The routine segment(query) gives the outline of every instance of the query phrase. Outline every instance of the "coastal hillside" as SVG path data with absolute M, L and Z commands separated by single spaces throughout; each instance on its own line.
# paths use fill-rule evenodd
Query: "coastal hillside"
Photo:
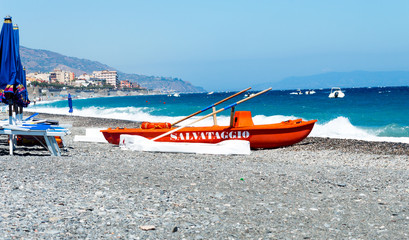
M 373 87 L 396 86 L 409 86 L 409 71 L 376 71 L 372 72 L 366 71 L 353 71 L 351 72 L 332 72 L 307 76 L 303 76 L 289 77 L 277 82 L 274 82 L 259 84 L 253 88 L 258 89 L 263 89 L 267 87 L 273 87 L 273 89 L 313 89 L 337 87 L 349 88 L 350 87 Z
M 205 90 L 200 87 L 194 86 L 190 83 L 177 78 L 158 76 L 150 76 L 135 74 L 124 73 L 114 68 L 96 61 L 65 56 L 58 53 L 46 50 L 33 49 L 21 46 L 20 47 L 22 62 L 28 73 L 33 72 L 50 72 L 57 68 L 62 70 L 74 72 L 76 76 L 86 73 L 90 74 L 94 71 L 109 70 L 117 71 L 120 80 L 128 80 L 132 82 L 136 82 L 147 89 L 176 92 L 204 92 Z

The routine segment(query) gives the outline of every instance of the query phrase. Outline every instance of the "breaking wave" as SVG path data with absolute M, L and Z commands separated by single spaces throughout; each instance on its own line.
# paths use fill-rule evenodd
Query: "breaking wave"
M 327 122 L 322 122 L 318 121 L 315 125 L 310 135 L 313 137 L 322 137 L 374 141 L 397 142 L 409 143 L 409 126 L 400 126 L 396 124 L 391 124 L 387 126 L 372 128 L 355 126 L 350 122 L 348 118 L 340 116 Z M 128 107 L 114 108 L 92 107 L 86 107 L 88 108 L 74 109 L 74 116 L 91 117 L 106 118 L 126 120 L 136 121 L 169 122 L 173 123 L 185 116 L 154 116 L 154 108 L 144 107 Z M 295 116 L 289 116 L 277 115 L 271 116 L 257 115 L 252 117 L 255 124 L 265 124 L 274 123 L 299 118 Z M 69 115 L 67 108 L 50 107 L 38 105 L 27 109 L 31 111 L 42 113 L 58 114 Z M 217 116 L 217 125 L 229 125 L 230 116 Z M 213 118 L 210 117 L 193 125 L 196 126 L 205 126 L 213 124 Z M 184 121 L 181 125 L 189 123 L 203 116 L 203 114 Z

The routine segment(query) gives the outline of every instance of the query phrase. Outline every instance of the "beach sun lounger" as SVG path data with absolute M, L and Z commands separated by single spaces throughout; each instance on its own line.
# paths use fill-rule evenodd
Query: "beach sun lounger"
M 45 147 L 49 150 L 52 155 L 57 156 L 61 156 L 61 151 L 56 139 L 58 137 L 62 138 L 70 133 L 68 129 L 62 127 L 43 124 L 23 124 L 21 125 L 4 125 L 0 127 L 0 135 L 8 135 L 10 140 L 10 155 L 12 155 L 15 148 L 15 136 L 19 135 L 22 136 L 31 136 L 35 137 L 44 138 L 46 145 Z

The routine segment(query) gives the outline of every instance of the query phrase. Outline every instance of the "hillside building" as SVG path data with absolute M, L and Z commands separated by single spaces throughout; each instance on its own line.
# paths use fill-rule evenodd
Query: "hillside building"
M 91 77 L 91 76 L 86 73 L 80 75 L 76 78 L 79 80 L 81 80 L 90 81 Z
M 28 83 L 36 81 L 38 82 L 42 82 L 49 83 L 50 81 L 50 73 L 39 73 L 35 72 L 37 73 L 27 73 L 26 75 L 26 79 Z
M 131 83 L 130 82 L 126 80 L 122 80 L 121 82 L 120 80 L 120 88 L 131 88 Z
M 118 80 L 118 76 L 117 71 L 111 71 L 107 70 L 99 71 L 93 71 L 93 74 L 84 73 L 76 77 L 73 72 L 64 71 L 60 69 L 56 68 L 53 72 L 47 73 L 30 73 L 26 74 L 26 78 L 29 83 L 33 81 L 49 83 L 56 83 L 80 87 L 89 86 L 97 86 L 102 87 L 108 85 L 113 86 L 115 89 L 120 88 L 138 89 L 142 89 L 138 83 L 127 80 L 122 81 Z
M 102 71 L 93 71 L 93 77 L 98 79 L 105 80 L 106 84 L 108 84 L 114 86 L 116 89 L 120 84 L 118 77 L 117 71 L 112 71 L 104 70 Z
M 68 84 L 71 82 L 70 80 L 72 76 L 71 72 L 64 71 L 60 69 L 54 69 L 54 71 L 52 72 L 50 72 L 50 82 L 53 83 L 58 83 L 67 85 Z
M 127 80 L 123 80 L 121 81 L 120 82 L 120 88 L 124 89 L 125 88 L 141 89 L 141 87 L 138 83 L 134 82 L 131 82 Z
M 75 73 L 73 72 L 69 72 L 69 81 L 72 82 L 75 80 Z

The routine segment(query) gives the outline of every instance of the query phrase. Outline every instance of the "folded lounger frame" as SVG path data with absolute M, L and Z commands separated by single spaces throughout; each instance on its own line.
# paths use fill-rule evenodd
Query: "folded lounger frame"
M 48 149 L 52 155 L 57 156 L 61 156 L 61 151 L 55 138 L 57 136 L 62 137 L 68 134 L 68 130 L 62 128 L 52 129 L 54 128 L 40 129 L 32 129 L 31 127 L 23 126 L 3 126 L 0 130 L 0 135 L 9 135 L 10 139 L 10 155 L 13 155 L 14 147 L 15 147 L 14 136 L 19 135 L 32 136 L 43 137 L 46 143 Z

